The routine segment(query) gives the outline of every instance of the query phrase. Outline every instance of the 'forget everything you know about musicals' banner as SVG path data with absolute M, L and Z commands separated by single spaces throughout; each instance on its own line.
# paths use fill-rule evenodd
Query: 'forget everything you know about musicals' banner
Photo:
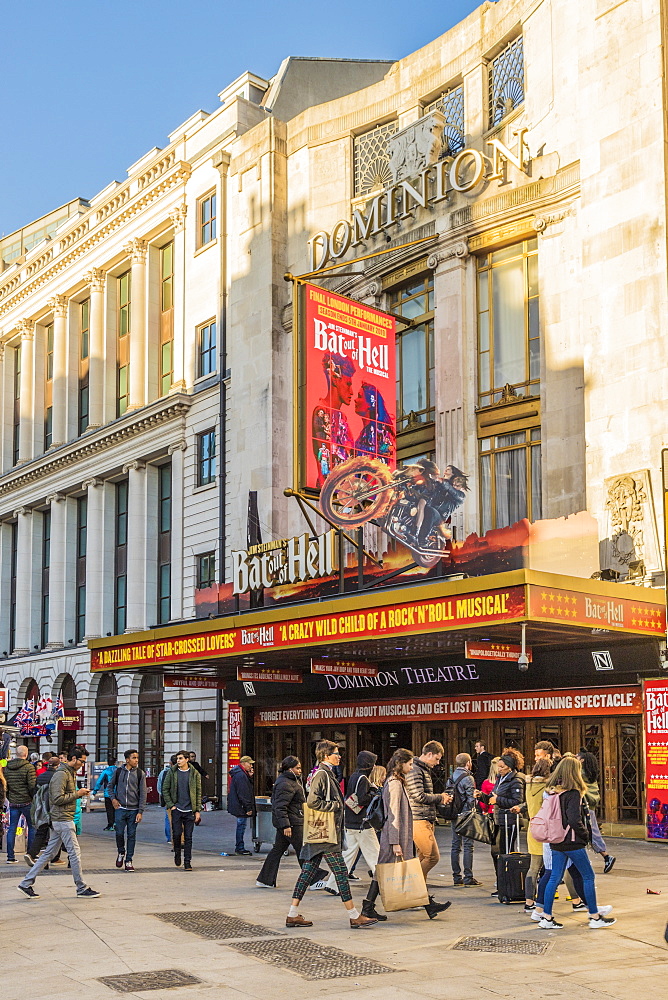
M 396 430 L 395 321 L 393 317 L 357 301 L 307 283 L 302 286 L 302 344 L 303 356 L 300 435 L 304 459 L 303 487 L 319 490 L 333 468 L 354 457 L 361 456 L 379 460 L 394 470 L 396 454 Z

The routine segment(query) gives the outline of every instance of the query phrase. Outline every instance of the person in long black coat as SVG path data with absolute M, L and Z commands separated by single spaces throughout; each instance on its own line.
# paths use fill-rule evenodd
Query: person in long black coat
M 302 770 L 301 763 L 296 756 L 288 756 L 281 762 L 279 774 L 273 787 L 271 799 L 272 809 L 272 823 L 276 830 L 275 842 L 267 857 L 257 878 L 256 886 L 262 888 L 275 888 L 277 875 L 281 859 L 291 844 L 303 868 L 303 861 L 299 858 L 303 843 L 303 828 L 304 824 L 303 809 L 305 794 L 301 780 Z M 310 887 L 314 888 L 327 874 L 326 870 L 320 868 L 315 874 Z

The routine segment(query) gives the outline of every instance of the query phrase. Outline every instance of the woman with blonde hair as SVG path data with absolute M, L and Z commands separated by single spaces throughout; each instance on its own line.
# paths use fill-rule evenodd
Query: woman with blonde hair
M 370 784 L 379 789 L 384 785 L 387 775 L 387 769 L 381 765 L 375 764 L 371 770 L 369 778 Z
M 582 776 L 580 761 L 574 757 L 563 757 L 546 784 L 547 794 L 558 795 L 562 824 L 566 832 L 563 841 L 551 842 L 552 858 L 552 874 L 545 890 L 543 916 L 538 925 L 541 929 L 560 929 L 564 926 L 553 919 L 552 910 L 555 892 L 562 879 L 569 859 L 582 875 L 584 896 L 588 908 L 590 929 L 604 928 L 616 923 L 615 919 L 605 915 L 609 908 L 599 908 L 596 901 L 595 876 L 586 850 L 589 836 L 584 813 L 587 789 Z
M 543 797 L 547 781 L 550 775 L 550 763 L 548 759 L 539 759 L 534 765 L 525 786 L 526 798 L 526 805 L 529 821 L 537 814 L 543 802 Z M 531 864 L 525 880 L 525 914 L 533 911 L 535 905 L 534 900 L 540 871 L 543 866 L 543 845 L 534 838 L 529 830 L 527 837 L 527 848 L 531 858 Z

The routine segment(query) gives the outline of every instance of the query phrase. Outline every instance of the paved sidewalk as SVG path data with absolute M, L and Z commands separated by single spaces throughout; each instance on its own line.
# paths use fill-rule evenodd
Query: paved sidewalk
M 286 931 L 285 917 L 297 870 L 295 858 L 284 859 L 279 875 L 280 889 L 272 891 L 253 887 L 261 858 L 219 858 L 215 852 L 195 851 L 192 874 L 175 868 L 168 848 L 139 839 L 135 874 L 116 870 L 110 835 L 82 836 L 84 869 L 92 886 L 104 894 L 97 900 L 76 899 L 68 870 L 53 870 L 36 880 L 41 899 L 30 901 L 15 889 L 26 868 L 0 864 L 0 900 L 2 907 L 2 967 L 4 995 L 59 1000 L 99 1000 L 121 995 L 97 979 L 133 973 L 178 970 L 201 982 L 175 988 L 137 989 L 126 995 L 168 1000 L 312 1000 L 321 996 L 343 1000 L 480 1000 L 484 998 L 579 1000 L 630 1000 L 662 994 L 668 952 L 662 937 L 668 913 L 668 874 L 666 847 L 636 842 L 611 841 L 609 846 L 619 859 L 611 875 L 597 877 L 600 900 L 614 905 L 618 923 L 608 930 L 590 931 L 584 914 L 573 914 L 563 893 L 554 910 L 566 923 L 563 931 L 543 932 L 515 906 L 503 906 L 490 897 L 493 869 L 486 848 L 476 850 L 475 872 L 485 885 L 477 889 L 453 889 L 449 873 L 448 832 L 439 830 L 443 859 L 431 875 L 437 898 L 454 900 L 451 909 L 431 923 L 422 910 L 391 914 L 388 922 L 363 932 L 350 930 L 342 903 L 323 892 L 308 892 L 301 910 L 315 925 L 303 931 Z M 203 937 L 158 918 L 155 913 L 175 913 L 177 922 L 197 910 L 229 914 L 234 941 Z M 499 954 L 452 950 L 463 936 L 494 937 L 529 950 L 532 941 L 548 946 L 545 954 Z M 302 970 L 307 974 L 326 958 L 328 946 L 341 950 L 335 969 L 353 974 L 311 981 L 299 974 L 302 952 L 311 942 L 315 945 Z M 278 949 L 287 952 L 289 968 L 278 967 L 248 953 L 248 949 Z M 354 970 L 355 959 L 370 959 L 391 971 Z M 362 900 L 367 882 L 353 884 L 354 899 Z M 661 890 L 662 895 L 647 895 L 647 888 Z M 204 932 L 223 934 L 220 926 Z

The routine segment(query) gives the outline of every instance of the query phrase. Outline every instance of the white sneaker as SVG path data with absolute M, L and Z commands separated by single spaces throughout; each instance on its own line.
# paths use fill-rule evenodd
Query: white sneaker
M 319 880 L 312 884 L 308 887 L 309 891 L 324 890 L 327 884 L 325 880 Z
M 607 916 L 612 910 L 614 906 L 611 905 L 598 906 L 598 911 L 599 915 Z
M 552 918 L 543 917 L 538 924 L 539 928 L 544 929 L 563 929 L 563 924 L 559 923 Z M 592 921 L 590 919 L 590 926 L 592 925 Z
M 616 919 L 602 915 L 602 907 L 599 911 L 599 916 L 596 918 L 589 918 L 589 927 L 593 929 L 608 927 L 616 923 Z
M 531 913 L 531 920 L 536 922 L 540 922 L 543 918 L 544 917 L 544 913 L 542 911 L 538 912 L 535 911 Z
M 273 889 L 278 888 L 275 886 L 269 885 L 260 881 L 256 881 L 255 885 L 258 887 L 262 888 Z

